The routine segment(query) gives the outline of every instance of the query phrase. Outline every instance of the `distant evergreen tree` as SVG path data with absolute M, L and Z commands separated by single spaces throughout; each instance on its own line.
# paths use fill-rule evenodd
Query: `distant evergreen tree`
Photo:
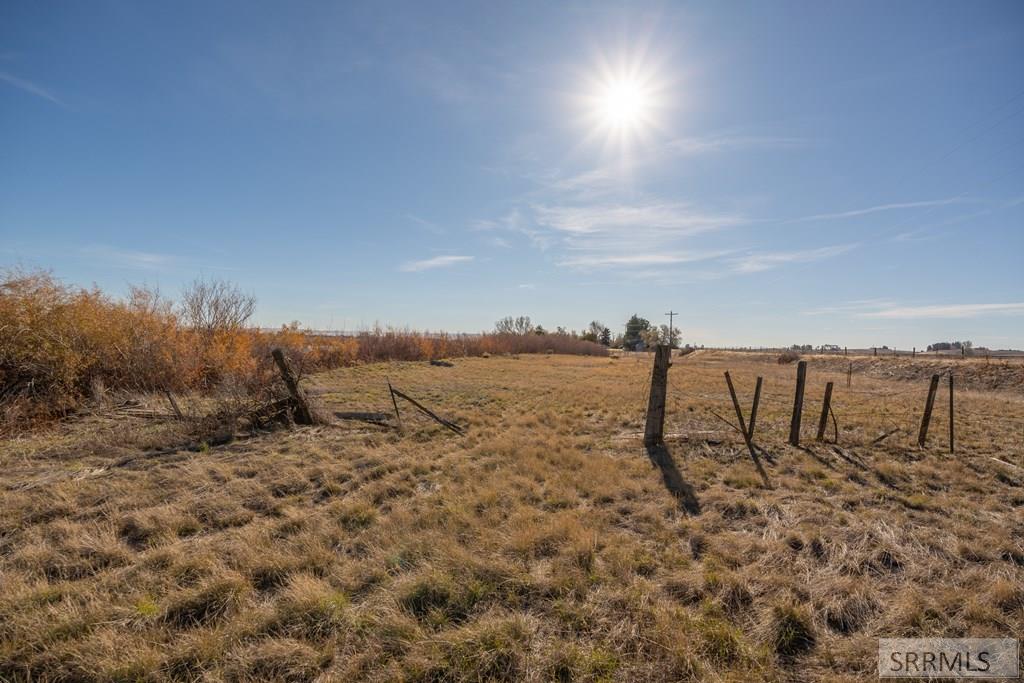
M 643 341 L 642 333 L 646 332 L 651 326 L 649 321 L 640 317 L 634 313 L 626 323 L 623 344 L 623 348 L 630 350 L 635 350 L 638 345 Z
M 605 327 L 602 330 L 599 340 L 601 344 L 607 347 L 611 346 L 611 333 L 609 328 Z

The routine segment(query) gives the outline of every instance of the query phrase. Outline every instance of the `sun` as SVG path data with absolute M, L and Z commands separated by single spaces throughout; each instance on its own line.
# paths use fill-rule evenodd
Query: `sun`
M 653 95 L 640 79 L 626 77 L 613 79 L 600 85 L 599 90 L 594 99 L 595 114 L 598 121 L 607 129 L 620 131 L 636 131 L 650 122 L 654 107 Z
M 665 77 L 659 59 L 632 57 L 626 52 L 616 57 L 601 55 L 584 75 L 576 92 L 577 111 L 586 133 L 583 144 L 588 145 L 596 141 L 604 146 L 603 153 L 628 158 L 655 140 L 665 128 L 673 87 Z

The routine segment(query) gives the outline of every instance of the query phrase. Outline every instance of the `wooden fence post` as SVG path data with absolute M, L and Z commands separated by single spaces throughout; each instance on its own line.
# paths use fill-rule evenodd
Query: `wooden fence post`
M 663 443 L 666 396 L 667 392 L 667 375 L 670 364 L 670 356 L 671 350 L 669 345 L 656 345 L 644 437 L 644 444 L 649 447 Z
M 758 408 L 763 379 L 761 376 L 757 376 L 752 408 L 748 428 L 748 432 L 751 439 L 753 439 Z
M 931 379 L 919 433 L 918 444 L 921 448 L 925 446 L 927 434 L 940 376 L 936 373 Z
M 847 378 L 847 388 L 851 387 L 852 379 L 852 362 L 850 362 L 848 367 Z
M 772 488 L 770 481 L 758 457 L 752 441 L 752 429 L 748 430 L 747 426 L 744 424 L 744 420 L 735 390 L 729 373 L 727 370 L 724 374 L 737 417 L 740 431 L 756 468 L 761 476 L 766 488 Z
M 181 421 L 185 419 L 183 413 L 173 395 L 169 390 L 165 389 L 164 392 L 167 399 L 174 413 L 177 420 Z
M 298 382 L 288 361 L 279 348 L 272 351 L 272 355 L 279 369 L 290 395 L 295 402 L 294 419 L 296 423 L 310 425 L 314 423 L 313 417 L 304 394 L 298 385 Z
M 827 419 L 829 414 L 833 387 L 833 382 L 828 382 L 826 385 L 821 416 L 820 417 L 816 440 L 820 441 L 824 440 L 824 436 L 827 424 Z
M 807 362 L 802 360 L 798 362 L 797 371 L 797 379 L 795 396 L 790 428 L 789 443 L 794 446 L 799 446 L 801 420 L 806 374 Z
M 954 379 L 953 374 L 951 371 L 948 378 L 949 384 L 949 447 L 951 455 L 955 452 L 954 447 Z
M 394 390 L 390 382 L 387 378 L 387 384 L 389 391 L 390 396 L 392 399 L 394 410 L 396 416 L 396 420 L 398 424 L 399 430 L 404 430 L 400 416 L 399 410 L 396 399 Z

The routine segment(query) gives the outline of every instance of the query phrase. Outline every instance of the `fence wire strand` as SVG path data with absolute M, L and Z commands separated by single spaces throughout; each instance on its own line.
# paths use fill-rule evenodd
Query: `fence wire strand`
M 902 380 L 897 378 L 887 379 L 854 374 L 843 371 L 825 371 L 816 374 L 813 385 L 805 390 L 802 432 L 817 426 L 817 418 L 809 420 L 807 410 L 822 400 L 813 395 L 823 389 L 826 381 L 832 381 L 834 386 L 830 409 L 834 430 L 847 445 L 865 445 L 877 443 L 879 433 L 885 436 L 901 431 L 916 435 L 922 417 L 929 387 L 916 384 L 898 389 L 881 384 Z M 687 391 L 685 382 L 669 382 L 668 403 L 684 413 L 675 416 L 678 423 L 693 426 L 706 427 L 705 421 L 724 431 L 724 421 L 735 431 L 737 427 L 721 416 L 732 414 L 733 409 L 723 376 L 721 393 L 704 391 Z M 795 393 L 768 390 L 764 383 L 759 399 L 758 434 L 776 433 L 788 430 Z M 955 402 L 956 422 L 968 427 L 982 421 L 995 421 L 1013 427 L 1024 424 L 1024 419 L 986 411 L 971 393 L 974 389 L 959 387 Z M 691 359 L 679 365 L 698 372 L 723 371 L 729 367 L 726 359 L 703 360 Z M 740 403 L 748 417 L 753 397 L 752 381 L 749 395 L 744 396 L 740 385 L 745 383 L 743 378 L 734 378 Z M 945 410 L 937 409 L 932 413 L 931 424 L 935 427 L 948 425 L 949 419 Z M 643 406 L 646 411 L 651 380 L 647 375 L 644 382 Z M 949 404 L 944 392 L 939 390 L 935 398 L 936 408 Z M 932 373 L 943 379 L 956 374 L 952 369 Z M 868 388 L 844 386 L 852 378 L 863 384 Z M 983 401 L 997 401 L 1003 399 L 986 397 Z M 904 400 L 913 394 L 918 398 Z

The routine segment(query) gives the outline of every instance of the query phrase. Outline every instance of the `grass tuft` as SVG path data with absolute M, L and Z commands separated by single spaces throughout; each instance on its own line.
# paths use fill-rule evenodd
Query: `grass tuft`
M 774 605 L 771 610 L 770 629 L 771 647 L 782 658 L 792 658 L 810 651 L 816 645 L 816 637 L 811 617 L 803 607 L 792 603 Z
M 217 578 L 195 589 L 188 590 L 176 596 L 171 597 L 163 613 L 162 620 L 179 628 L 187 628 L 211 623 L 223 617 L 241 598 L 249 589 L 249 584 L 240 577 L 228 575 Z
M 303 683 L 313 680 L 323 667 L 329 660 L 308 644 L 292 639 L 273 639 L 254 643 L 242 648 L 231 655 L 225 672 L 225 679 L 232 683 L 257 683 L 265 681 L 278 681 L 282 683 Z

